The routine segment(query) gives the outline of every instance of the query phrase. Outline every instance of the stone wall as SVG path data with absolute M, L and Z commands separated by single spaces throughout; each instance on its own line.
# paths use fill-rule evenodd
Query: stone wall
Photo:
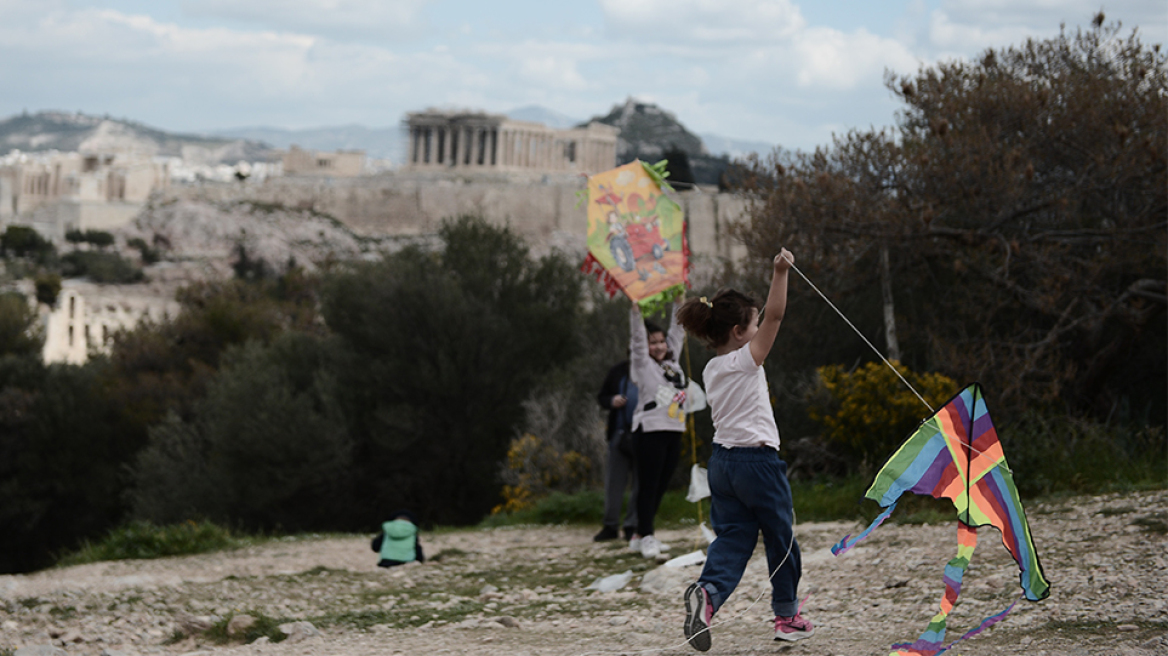
M 249 201 L 318 211 L 335 217 L 358 234 L 369 236 L 421 236 L 435 233 L 443 219 L 464 214 L 477 214 L 496 224 L 509 225 L 531 243 L 537 252 L 556 247 L 584 253 L 585 209 L 577 206 L 576 192 L 584 188 L 584 178 L 456 178 L 399 174 L 391 174 L 350 179 L 271 178 L 260 184 L 209 183 L 170 187 L 163 198 L 217 202 Z M 701 190 L 675 193 L 674 198 L 683 206 L 689 223 L 690 247 L 696 259 L 739 261 L 745 254 L 745 249 L 728 235 L 728 223 L 743 216 L 747 202 L 737 195 Z

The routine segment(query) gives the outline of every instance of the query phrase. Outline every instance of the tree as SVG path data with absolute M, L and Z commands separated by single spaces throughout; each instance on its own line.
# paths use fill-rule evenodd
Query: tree
M 0 357 L 7 355 L 28 356 L 39 356 L 42 344 L 42 336 L 39 329 L 37 313 L 29 306 L 29 302 L 23 295 L 16 293 L 0 293 Z
M 257 529 L 307 530 L 340 527 L 350 498 L 347 494 L 351 444 L 341 410 L 332 366 L 335 362 L 329 342 L 302 333 L 286 332 L 267 346 L 255 341 L 227 350 L 222 368 L 210 384 L 206 398 L 197 402 L 192 419 L 185 421 L 173 414 L 151 430 L 151 444 L 136 458 L 133 498 L 134 516 L 160 523 L 174 523 L 197 517 Z
M 0 572 L 26 571 L 51 564 L 54 554 L 76 547 L 81 539 L 103 533 L 123 518 L 123 468 L 140 444 L 126 437 L 126 428 L 116 407 L 105 394 L 101 384 L 103 363 L 98 361 L 82 366 L 42 364 L 38 357 L 0 357 L 0 537 Z
M 0 254 L 7 256 L 30 257 L 39 261 L 49 258 L 56 251 L 51 242 L 44 238 L 32 228 L 23 226 L 9 225 L 0 237 Z
M 895 130 L 848 133 L 813 153 L 778 153 L 767 161 L 756 160 L 735 174 L 757 198 L 756 209 L 740 232 L 755 256 L 765 259 L 783 245 L 795 251 L 801 267 L 822 287 L 830 289 L 867 334 L 877 334 L 885 303 L 878 288 L 884 274 L 894 282 L 895 317 L 904 360 L 915 370 L 940 370 L 960 380 L 980 380 L 994 391 L 1002 414 L 1036 404 L 1105 416 L 1124 405 L 1162 425 L 1165 417 L 1165 306 L 1165 246 L 1168 132 L 1168 71 L 1164 54 L 1098 19 L 1092 29 L 987 52 L 975 62 L 945 62 L 908 76 L 887 75 L 886 84 L 906 104 Z M 858 341 L 838 327 L 805 339 L 823 363 L 870 357 L 861 347 L 824 346 L 825 337 Z M 791 318 L 817 328 L 832 321 L 797 284 Z M 890 252 L 890 269 L 882 274 L 881 251 Z
M 667 170 L 669 174 L 667 181 L 673 183 L 679 183 L 682 189 L 689 189 L 695 182 L 695 176 L 690 164 L 690 159 L 686 152 L 675 146 L 673 146 L 665 151 L 663 157 L 667 162 Z
M 533 260 L 522 240 L 508 229 L 494 227 L 477 218 L 464 217 L 444 224 L 439 234 L 445 247 L 437 253 L 410 248 L 376 263 L 359 265 L 330 279 L 323 293 L 323 312 L 328 325 L 346 344 L 349 359 L 339 367 L 353 439 L 358 497 L 364 500 L 359 521 L 374 522 L 390 507 L 411 507 L 433 522 L 464 523 L 477 521 L 498 502 L 497 468 L 523 415 L 522 403 L 543 375 L 574 356 L 581 280 L 574 266 L 557 255 Z

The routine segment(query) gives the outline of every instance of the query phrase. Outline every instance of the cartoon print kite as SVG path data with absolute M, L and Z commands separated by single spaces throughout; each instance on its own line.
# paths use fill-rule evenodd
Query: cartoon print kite
M 1049 596 L 1050 586 L 1043 573 L 1013 478 L 985 403 L 980 385 L 974 383 L 963 390 L 925 421 L 892 456 L 879 472 L 865 496 L 886 509 L 857 537 L 847 536 L 831 549 L 838 557 L 868 535 L 892 513 L 899 497 L 905 492 L 952 500 L 958 514 L 958 552 L 944 569 L 945 592 L 940 602 L 940 610 L 916 642 L 892 645 L 892 654 L 903 656 L 935 656 L 948 650 L 955 644 L 980 632 L 1006 616 L 1017 602 L 1000 613 L 984 619 L 980 625 L 949 645 L 945 645 L 946 621 L 960 593 L 963 577 L 977 542 L 977 528 L 990 524 L 1001 532 L 1002 540 L 1019 567 L 1021 588 L 1026 599 L 1036 602 Z
M 682 294 L 688 283 L 688 247 L 682 208 L 663 193 L 662 188 L 670 189 L 664 180 L 665 161 L 650 165 L 638 161 L 589 177 L 587 189 L 581 193 L 587 204 L 588 227 L 587 232 L 588 255 L 581 269 L 603 281 L 610 296 L 622 290 L 648 314 L 652 314 L 662 306 Z

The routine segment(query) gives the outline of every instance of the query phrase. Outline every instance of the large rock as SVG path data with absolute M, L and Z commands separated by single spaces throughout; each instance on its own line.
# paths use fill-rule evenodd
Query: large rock
M 284 633 L 286 637 L 285 642 L 294 643 L 313 637 L 321 635 L 321 633 L 312 623 L 305 621 L 298 621 L 279 625 L 279 630 Z
M 256 618 L 246 614 L 242 614 L 232 617 L 227 626 L 227 634 L 231 637 L 239 637 L 245 634 L 256 622 Z

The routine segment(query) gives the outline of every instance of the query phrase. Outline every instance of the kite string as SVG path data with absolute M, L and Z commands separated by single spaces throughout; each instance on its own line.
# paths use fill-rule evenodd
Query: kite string
M 898 377 L 931 412 L 935 413 L 936 409 L 930 404 L 923 397 L 904 377 L 897 369 L 865 336 L 829 298 L 789 259 L 784 256 L 790 264 L 792 268 L 856 333 Z M 975 451 L 980 455 L 990 455 L 968 443 L 967 447 L 971 450 Z M 1012 471 L 1002 458 L 999 465 L 1012 475 Z
M 913 387 L 897 369 L 867 338 L 829 298 L 788 258 L 784 257 L 789 262 L 791 267 L 853 330 L 877 355 L 896 375 L 905 386 L 932 412 L 936 411 L 934 407 L 926 401 L 922 395 Z

